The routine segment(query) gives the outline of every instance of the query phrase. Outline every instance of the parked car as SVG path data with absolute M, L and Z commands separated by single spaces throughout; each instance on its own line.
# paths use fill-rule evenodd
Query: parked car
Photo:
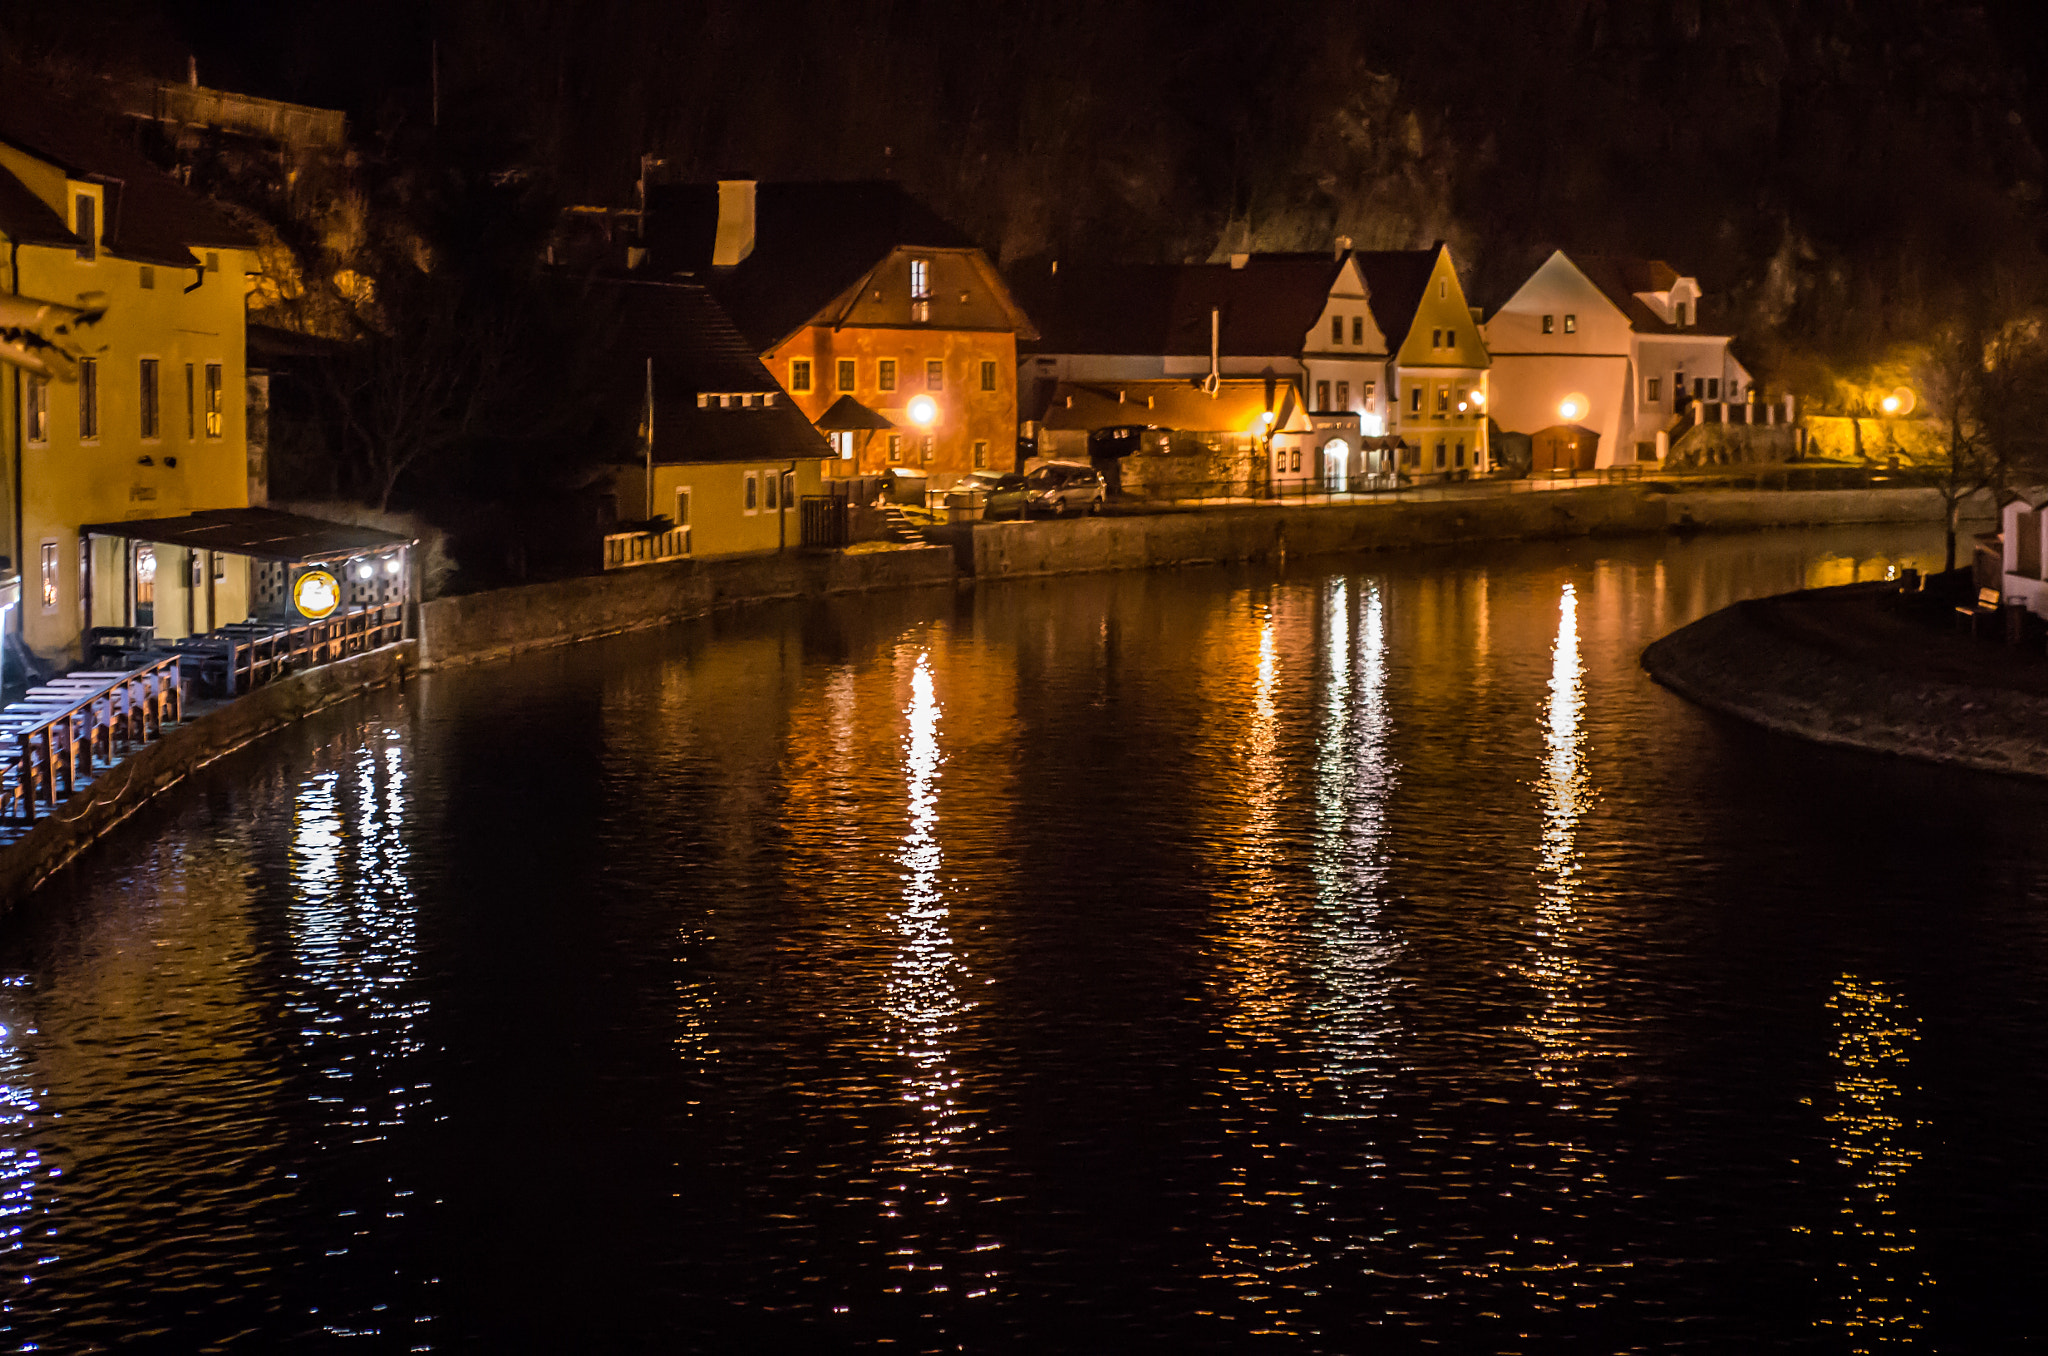
M 1071 462 L 1049 462 L 1034 469 L 1025 475 L 1028 511 L 1060 516 L 1074 511 L 1100 513 L 1105 497 L 1105 487 L 1100 473 L 1090 464 Z
M 985 518 L 1024 517 L 1030 487 L 1022 474 L 978 471 L 965 476 L 954 486 L 954 490 L 979 490 L 983 496 Z

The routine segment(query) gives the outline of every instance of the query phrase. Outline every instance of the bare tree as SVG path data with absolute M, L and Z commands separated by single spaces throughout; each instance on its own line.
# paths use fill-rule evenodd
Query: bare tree
M 1937 339 L 1920 365 L 1919 382 L 1924 403 L 1937 426 L 1944 459 L 1935 487 L 1943 499 L 1947 572 L 1956 569 L 1960 510 L 1963 501 L 2000 483 L 1999 468 L 1981 419 L 1987 390 L 1985 366 L 1986 342 L 1981 330 L 1973 326 L 1952 326 Z

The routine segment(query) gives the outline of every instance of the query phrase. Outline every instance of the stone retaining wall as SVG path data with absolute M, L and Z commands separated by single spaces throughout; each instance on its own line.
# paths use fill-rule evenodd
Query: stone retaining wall
M 372 688 L 400 679 L 416 665 L 416 643 L 407 641 L 289 676 L 233 701 L 220 703 L 169 729 L 161 738 L 137 748 L 112 769 L 105 770 L 20 838 L 0 850 L 0 911 L 7 910 L 135 811 L 198 768 L 262 736 Z

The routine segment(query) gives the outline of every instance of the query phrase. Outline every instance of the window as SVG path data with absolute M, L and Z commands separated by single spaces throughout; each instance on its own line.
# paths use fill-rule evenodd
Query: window
M 45 443 L 48 439 L 49 411 L 49 378 L 32 376 L 27 380 L 26 439 L 31 444 Z
M 997 388 L 997 364 L 993 361 L 985 360 L 980 363 L 980 389 L 984 392 L 995 392 Z
M 790 389 L 795 393 L 809 393 L 812 389 L 812 360 L 805 358 L 791 360 L 790 372 L 791 376 Z
M 910 295 L 915 300 L 929 300 L 931 296 L 929 266 L 929 260 L 913 258 L 910 262 Z
M 1572 334 L 1576 332 L 1576 315 L 1572 313 L 1566 313 L 1564 317 L 1563 331 L 1567 334 Z
M 78 359 L 79 437 L 84 441 L 98 438 L 97 359 L 90 357 Z
M 1411 386 L 1410 393 L 1410 413 L 1419 415 L 1421 413 L 1423 397 L 1423 388 L 1419 383 Z
M 207 363 L 205 369 L 205 433 L 208 438 L 221 438 L 224 434 L 224 407 L 223 368 L 221 363 Z
M 1659 378 L 1648 378 L 1646 382 L 1646 403 L 1659 403 L 1660 397 L 1660 388 L 1661 382 Z
M 160 438 L 159 361 L 155 357 L 140 359 L 139 393 L 140 434 L 142 438 L 152 440 Z
M 972 463 L 973 469 L 984 470 L 988 468 L 988 443 L 984 441 L 975 441 L 972 445 Z
M 1442 470 L 1446 468 L 1447 456 L 1447 445 L 1445 441 L 1439 440 L 1435 443 L 1434 456 L 1434 465 L 1436 470 Z
M 41 542 L 40 554 L 41 596 L 42 610 L 45 615 L 55 613 L 59 606 L 58 544 L 54 539 Z
M 927 434 L 922 437 L 920 451 L 922 464 L 929 466 L 934 462 L 935 436 Z
M 1351 341 L 1353 345 L 1364 345 L 1364 328 L 1362 316 L 1353 316 L 1351 323 Z
M 1555 316 L 1551 314 L 1544 314 L 1541 319 L 1541 332 L 1546 335 L 1554 334 L 1555 330 Z
M 1344 321 L 1342 316 L 1333 316 L 1331 320 L 1331 344 L 1342 344 L 1344 340 Z
M 675 490 L 673 522 L 677 529 L 687 529 L 690 525 L 691 499 L 691 490 L 687 487 L 680 487 Z
M 1350 409 L 1350 385 L 1348 381 L 1338 381 L 1336 385 L 1336 409 Z
M 901 459 L 901 448 L 902 438 L 900 434 L 890 433 L 887 437 L 887 458 L 890 463 L 898 463 Z
M 1438 284 L 1438 293 L 1439 299 L 1447 299 L 1447 279 L 1439 279 Z
M 842 460 L 851 460 L 854 454 L 853 435 L 851 431 L 837 431 L 830 435 L 831 444 L 837 457 Z
M 205 254 L 205 272 L 218 272 L 220 268 L 220 257 L 218 252 L 210 251 Z
M 771 473 L 766 479 L 765 490 L 765 508 L 772 511 L 777 509 L 779 505 L 778 494 L 778 477 Z
M 1296 447 L 1288 453 L 1289 471 L 1297 472 L 1301 471 L 1301 458 L 1302 454 L 1300 448 Z
M 1439 349 L 1444 347 L 1443 336 L 1443 331 L 1440 329 L 1433 329 L 1432 334 L 1432 349 Z
M 883 392 L 892 392 L 896 390 L 897 382 L 897 361 L 892 359 L 883 359 L 878 361 L 877 372 L 877 381 L 878 389 Z
M 1448 386 L 1439 383 L 1436 393 L 1436 412 L 1439 417 L 1447 417 L 1449 410 L 1449 400 L 1450 392 Z
M 76 257 L 83 261 L 94 261 L 97 256 L 98 238 L 96 200 L 91 194 L 81 193 L 75 196 L 75 233 L 77 237 Z
M 1321 410 L 1331 409 L 1330 403 L 1331 387 L 1329 381 L 1317 381 L 1316 386 L 1316 409 Z
M 778 474 L 781 485 L 781 502 L 785 511 L 792 509 L 795 505 L 794 473 L 786 470 Z
M 1687 302 L 1678 302 L 1676 308 L 1676 326 L 1683 328 L 1689 326 L 1689 307 Z
M 1720 383 L 1718 379 L 1707 379 L 1707 400 L 1718 400 Z
M 1457 441 L 1454 446 L 1454 454 L 1453 467 L 1462 469 L 1465 465 L 1466 453 L 1466 444 L 1462 441 Z
M 212 578 L 216 581 L 224 581 L 226 574 L 226 565 L 227 553 L 221 552 L 210 553 L 212 566 Z
M 851 359 L 839 359 L 836 364 L 837 388 L 843 392 L 851 392 L 856 388 L 857 374 L 856 360 Z
M 746 513 L 754 513 L 758 510 L 759 480 L 758 472 L 747 472 L 745 476 L 744 493 L 744 508 Z
M 1376 393 L 1376 382 L 1368 381 L 1361 384 L 1361 400 L 1369 405 Z
M 156 573 L 156 559 L 153 545 L 138 544 L 134 547 L 135 613 L 135 626 L 154 627 L 154 589 Z
M 1673 386 L 1673 398 L 1674 406 L 1682 405 L 1686 396 L 1687 388 L 1685 375 L 1681 369 L 1674 373 Z
M 195 399 L 195 364 L 187 363 L 184 367 L 185 402 L 187 415 L 186 424 L 186 436 L 188 440 L 195 437 L 196 404 Z
M 926 367 L 926 385 L 928 390 L 935 391 L 943 389 L 944 379 L 944 367 L 943 360 L 927 360 Z
M 1705 397 L 1705 380 L 1700 378 L 1694 378 L 1692 391 L 1694 400 L 1703 400 Z
M 155 270 L 153 266 L 143 265 L 139 267 L 139 283 L 141 288 L 145 290 L 153 290 L 155 282 Z

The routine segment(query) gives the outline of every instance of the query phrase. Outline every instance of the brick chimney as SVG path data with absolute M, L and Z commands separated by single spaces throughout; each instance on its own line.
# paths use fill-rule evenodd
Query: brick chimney
M 755 244 L 755 214 L 756 180 L 718 180 L 718 215 L 712 261 L 713 267 L 731 267 L 743 262 L 753 251 Z

